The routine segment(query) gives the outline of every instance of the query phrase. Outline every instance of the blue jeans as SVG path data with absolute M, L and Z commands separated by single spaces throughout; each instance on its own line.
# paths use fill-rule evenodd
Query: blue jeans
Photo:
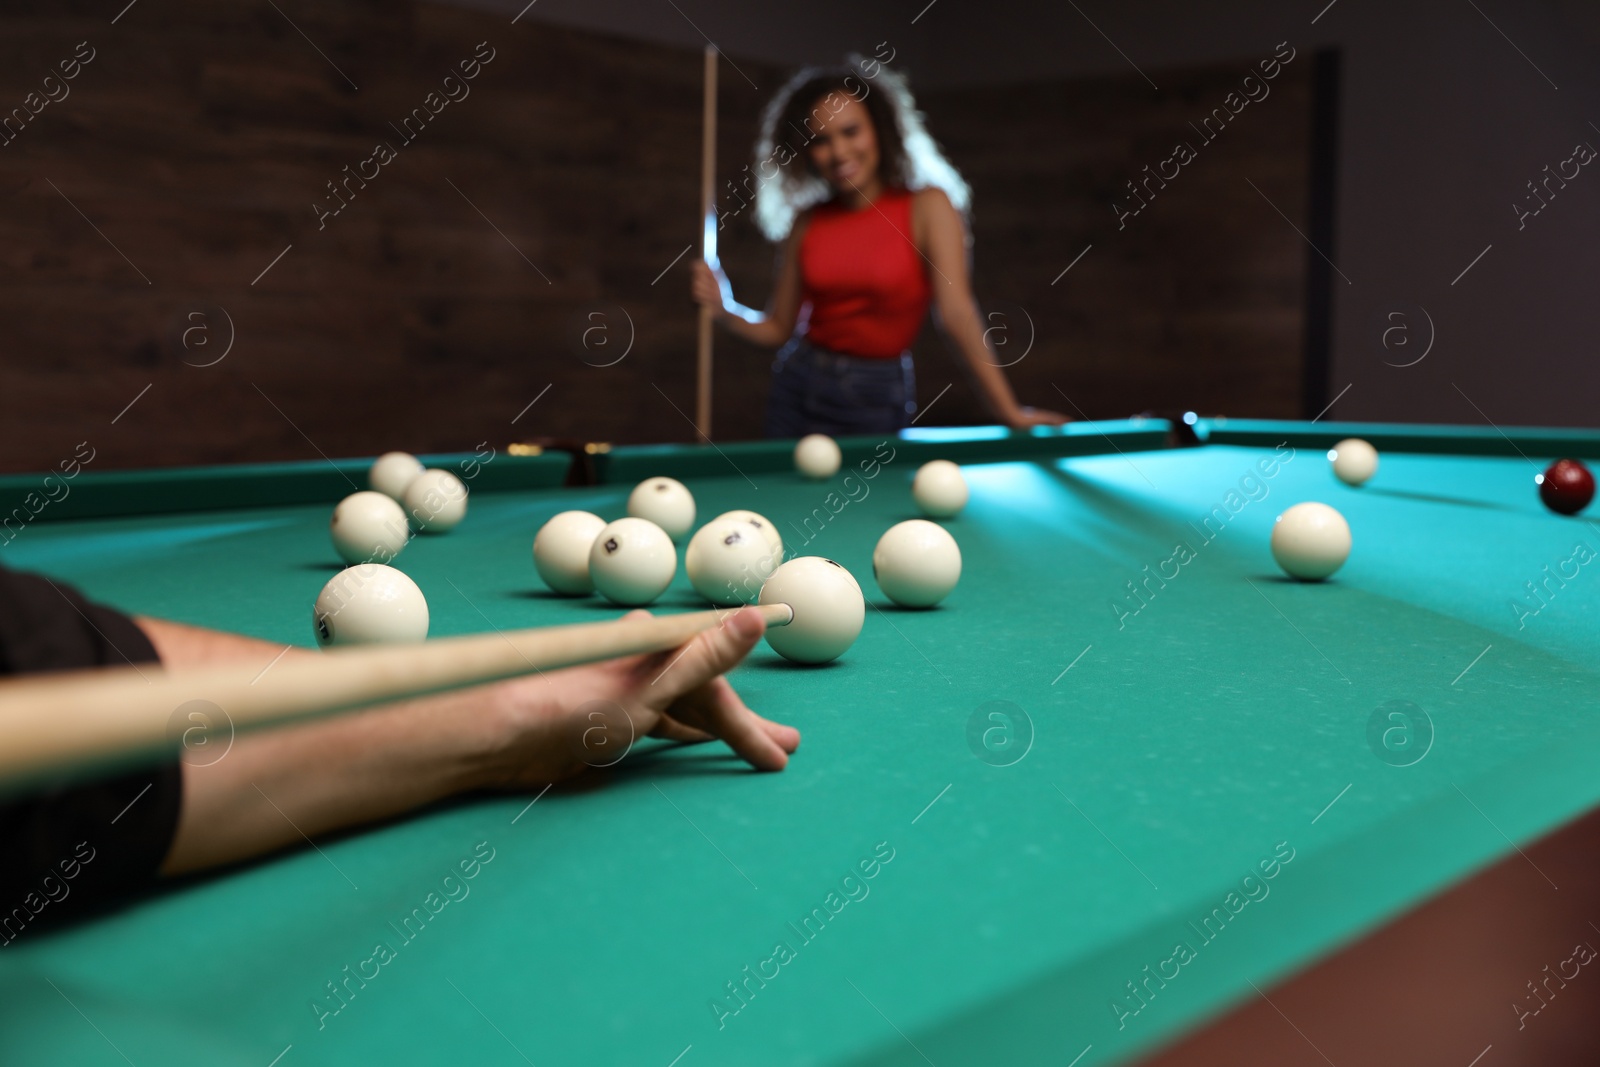
M 905 428 L 916 409 L 912 356 L 908 350 L 897 358 L 875 359 L 838 354 L 815 346 L 801 336 L 790 340 L 777 354 L 766 416 L 767 437 L 790 438 L 821 432 L 830 436 L 890 434 Z

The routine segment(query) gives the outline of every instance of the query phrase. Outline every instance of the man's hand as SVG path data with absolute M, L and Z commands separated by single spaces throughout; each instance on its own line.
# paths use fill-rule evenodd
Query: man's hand
M 765 626 L 759 613 L 749 608 L 729 611 L 718 628 L 704 632 L 679 649 L 516 679 L 494 687 L 493 729 L 497 741 L 485 770 L 486 784 L 497 789 L 523 789 L 573 777 L 588 768 L 609 766 L 620 760 L 638 738 L 650 736 L 691 743 L 721 739 L 757 770 L 782 770 L 801 740 L 797 729 L 760 718 L 743 703 L 723 674 L 737 665 L 761 638 Z

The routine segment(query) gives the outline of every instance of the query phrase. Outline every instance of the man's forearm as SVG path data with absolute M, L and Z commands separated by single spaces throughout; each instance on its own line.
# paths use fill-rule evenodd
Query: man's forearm
M 289 725 L 235 736 L 225 721 L 207 730 L 206 749 L 183 751 L 183 799 L 177 831 L 161 870 L 170 876 L 270 852 L 332 830 L 388 818 L 480 784 L 481 756 L 489 749 L 483 705 L 494 697 L 489 686 L 347 714 L 322 721 Z M 244 636 L 143 617 L 135 619 L 155 647 L 164 666 L 176 669 L 237 662 L 242 676 L 259 677 L 283 658 L 319 655 L 315 650 L 266 642 Z
M 232 862 L 310 840 L 323 833 L 393 817 L 482 784 L 484 757 L 491 751 L 483 705 L 494 698 L 490 687 L 484 687 L 238 736 L 223 757 L 207 765 L 185 762 L 182 806 L 177 830 L 161 872 L 177 874 Z
M 185 668 L 231 660 L 240 661 L 243 668 L 258 660 L 256 670 L 264 669 L 281 654 L 294 655 L 315 654 L 315 650 L 270 642 L 231 633 L 137 615 L 134 621 L 150 640 L 162 664 L 170 668 Z

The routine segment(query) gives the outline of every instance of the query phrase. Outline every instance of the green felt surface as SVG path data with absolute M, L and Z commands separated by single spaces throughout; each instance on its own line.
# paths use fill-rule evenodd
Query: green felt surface
M 970 465 L 971 505 L 949 525 L 965 553 L 963 582 L 942 608 L 917 613 L 890 608 L 870 582 L 871 546 L 887 524 L 912 515 L 909 466 L 896 457 L 853 499 L 785 473 L 691 479 L 703 517 L 744 505 L 775 519 L 791 549 L 834 557 L 859 576 L 872 604 L 860 642 L 834 667 L 797 670 L 762 647 L 732 677 L 752 707 L 804 731 L 803 747 L 782 775 L 750 774 L 720 746 L 643 746 L 590 790 L 468 801 L 197 883 L 53 937 L 19 940 L 0 955 L 0 1062 L 270 1064 L 369 1062 L 655 1064 L 1056 1064 L 1122 1063 L 1323 954 L 1597 803 L 1596 635 L 1600 589 L 1587 564 L 1529 613 L 1511 604 L 1581 544 L 1600 550 L 1600 532 L 1540 507 L 1522 458 L 1394 453 L 1362 491 L 1335 483 L 1318 451 L 1210 445 L 1205 448 Z M 7 565 L 42 569 L 120 607 L 310 644 L 309 604 L 333 568 L 322 505 L 33 526 L 3 550 Z M 628 486 L 483 495 L 455 533 L 414 543 L 397 560 L 429 596 L 436 635 L 614 616 L 616 608 L 541 594 L 528 551 L 539 522 L 567 507 L 620 515 Z M 1304 586 L 1279 577 L 1266 547 L 1273 516 L 1306 498 L 1338 506 L 1354 529 L 1354 553 L 1331 583 Z M 1394 766 L 1368 744 L 1368 719 L 1387 701 L 1411 701 L 1432 721 L 1432 748 L 1413 766 Z M 968 723 L 992 701 L 1011 701 L 1031 722 L 1031 746 L 1009 767 L 976 758 Z M 495 858 L 409 943 L 393 929 L 481 841 Z M 1192 930 L 1280 846 L 1294 857 L 1209 942 Z M 894 857 L 808 942 L 792 929 L 876 849 Z M 383 941 L 396 955 L 322 1028 L 310 1004 Z M 710 1004 L 784 940 L 793 955 L 722 1027 Z M 1139 1013 L 1120 1017 L 1111 1004 L 1185 940 L 1194 956 Z M 1181 541 L 1193 556 L 1134 602 L 1125 586 L 1161 569 Z M 697 607 L 681 571 L 657 610 Z

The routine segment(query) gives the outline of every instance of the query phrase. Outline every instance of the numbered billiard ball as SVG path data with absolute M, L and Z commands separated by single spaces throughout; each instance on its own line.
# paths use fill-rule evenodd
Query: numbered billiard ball
M 404 490 L 402 504 L 419 531 L 430 533 L 447 532 L 460 523 L 466 514 L 468 493 L 465 485 L 453 473 L 443 470 L 427 470 L 413 479 Z
M 641 482 L 632 490 L 627 502 L 627 514 L 632 517 L 646 519 L 664 530 L 674 542 L 682 540 L 692 529 L 696 513 L 695 501 L 689 490 L 683 483 L 668 477 L 654 477 Z
M 1594 478 L 1585 465 L 1575 459 L 1561 459 L 1554 463 L 1542 474 L 1535 477 L 1542 502 L 1551 510 L 1564 515 L 1573 515 L 1583 510 L 1591 501 L 1595 493 L 1596 485 Z
M 1339 569 L 1348 557 L 1352 543 L 1350 528 L 1342 515 L 1330 506 L 1315 501 L 1292 505 L 1275 520 L 1270 539 L 1271 552 L 1282 569 L 1292 577 L 1309 581 L 1325 579 Z
M 589 593 L 594 589 L 589 567 L 590 553 L 595 539 L 606 524 L 604 519 L 587 511 L 571 510 L 556 514 L 540 528 L 533 542 L 532 553 L 536 570 L 550 589 L 558 593 L 573 595 Z
M 959 581 L 962 565 L 960 550 L 953 536 L 938 524 L 922 519 L 913 519 L 896 524 L 882 535 L 873 552 L 874 576 L 881 590 L 895 603 L 904 607 L 927 608 L 936 605 L 950 593 Z
M 427 637 L 429 621 L 428 607 L 422 592 L 409 576 L 398 570 L 382 564 L 367 563 L 350 567 L 337 574 L 323 587 L 314 604 L 313 617 L 315 635 L 319 646 L 420 642 Z
M 797 663 L 816 664 L 828 662 L 843 654 L 856 640 L 864 624 L 865 604 L 860 587 L 848 570 L 832 560 L 811 556 L 795 558 L 779 566 L 762 587 L 759 599 L 760 604 L 788 604 L 793 612 L 792 621 L 785 625 L 767 627 L 766 635 L 767 644 L 784 657 Z
M 736 519 L 749 522 L 758 528 L 771 546 L 775 559 L 781 563 L 783 551 L 783 542 L 780 534 L 775 525 L 763 515 L 746 509 L 737 509 L 720 514 L 717 519 Z
M 712 603 L 721 606 L 749 603 L 758 597 L 763 584 L 782 561 L 761 529 L 750 521 L 736 518 L 718 518 L 700 528 L 691 539 L 685 554 L 685 571 L 694 589 Z
M 399 503 L 402 499 L 405 489 L 414 478 L 424 472 L 423 464 L 414 456 L 406 452 L 392 451 L 378 457 L 369 472 L 369 485 L 372 490 L 383 493 Z
M 968 488 L 958 465 L 948 460 L 933 460 L 919 467 L 913 482 L 912 493 L 915 502 L 924 513 L 933 518 L 949 518 L 958 514 L 968 501 Z
M 334 509 L 330 522 L 330 535 L 337 552 L 346 563 L 389 562 L 404 548 L 411 536 L 404 511 L 398 503 L 383 493 L 375 491 L 359 491 L 343 499 Z
M 795 469 L 806 478 L 820 480 L 829 478 L 838 472 L 842 463 L 842 454 L 839 446 L 833 438 L 822 434 L 809 434 L 799 440 L 794 451 Z
M 1360 487 L 1375 474 L 1379 463 L 1379 453 L 1370 443 L 1361 439 L 1352 438 L 1342 440 L 1333 446 L 1327 453 L 1333 472 L 1339 480 L 1353 487 Z
M 590 551 L 589 570 L 595 589 L 607 599 L 624 606 L 641 606 L 652 602 L 664 592 L 676 572 L 677 560 L 676 550 L 670 537 L 655 523 L 636 517 L 626 517 L 607 524 L 597 534 Z

